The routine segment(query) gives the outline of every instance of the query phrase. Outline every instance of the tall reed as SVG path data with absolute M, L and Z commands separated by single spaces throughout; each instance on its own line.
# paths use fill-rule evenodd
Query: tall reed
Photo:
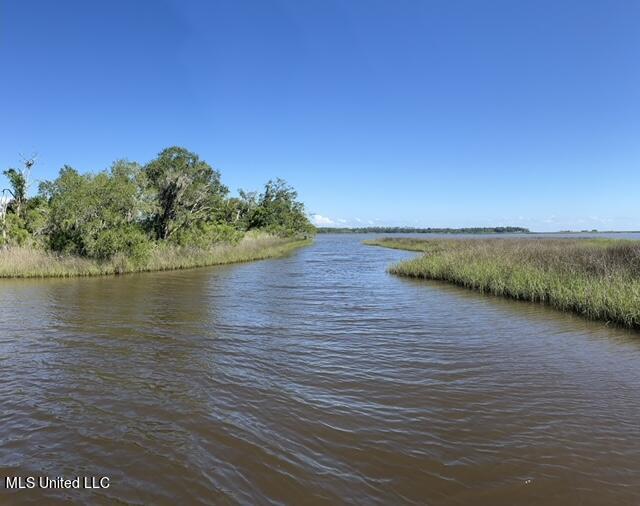
M 547 304 L 561 310 L 574 312 L 588 318 L 616 323 L 629 327 L 640 328 L 640 241 L 597 239 L 472 239 L 452 240 L 430 239 L 426 240 L 384 238 L 367 244 L 424 252 L 421 256 L 390 267 L 389 271 L 396 275 L 446 281 L 485 293 Z
M 88 276 L 120 274 L 135 272 L 169 270 L 208 266 L 257 260 L 280 256 L 296 248 L 309 244 L 310 240 L 280 238 L 264 234 L 248 234 L 237 244 L 220 243 L 207 249 L 178 247 L 161 244 L 155 245 L 148 260 L 141 264 L 123 256 L 118 256 L 103 262 L 67 255 L 61 255 L 37 249 L 15 247 L 0 251 L 0 278 L 68 277 L 77 276 Z

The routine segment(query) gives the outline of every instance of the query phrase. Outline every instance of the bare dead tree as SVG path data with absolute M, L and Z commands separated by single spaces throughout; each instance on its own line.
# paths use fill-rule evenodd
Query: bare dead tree
M 37 162 L 38 157 L 38 153 L 34 151 L 30 156 L 26 157 L 21 153 L 18 153 L 23 163 L 24 169 L 21 170 L 22 176 L 24 177 L 26 190 L 28 192 L 31 183 L 30 179 L 31 175 L 31 171 L 34 166 Z

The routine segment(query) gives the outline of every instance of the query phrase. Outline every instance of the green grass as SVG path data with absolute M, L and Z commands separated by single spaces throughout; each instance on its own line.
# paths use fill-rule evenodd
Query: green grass
M 310 244 L 312 240 L 287 239 L 261 234 L 248 234 L 238 244 L 220 244 L 208 249 L 184 248 L 159 244 L 155 246 L 148 261 L 139 266 L 125 257 L 116 257 L 108 261 L 100 262 L 75 256 L 59 255 L 41 250 L 16 247 L 0 251 L 0 278 L 37 278 L 111 275 L 138 272 L 172 270 L 244 262 L 281 256 L 299 247 Z
M 522 300 L 543 303 L 564 311 L 570 311 L 591 319 L 612 322 L 628 327 L 640 328 L 640 241 L 601 239 L 446 239 L 384 238 L 365 242 L 367 244 L 420 252 L 425 254 L 390 267 L 389 272 L 402 276 L 445 281 L 485 293 Z

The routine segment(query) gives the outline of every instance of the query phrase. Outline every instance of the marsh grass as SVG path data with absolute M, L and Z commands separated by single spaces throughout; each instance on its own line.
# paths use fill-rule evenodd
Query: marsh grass
M 574 312 L 588 318 L 616 323 L 629 327 L 640 328 L 640 241 L 601 239 L 460 239 L 456 240 L 440 239 L 384 238 L 366 242 L 367 244 L 421 252 L 426 254 L 390 267 L 389 272 L 402 276 L 446 281 L 485 293 L 547 304 L 561 310 Z
M 148 260 L 143 263 L 137 263 L 123 256 L 117 256 L 108 261 L 101 262 L 73 256 L 55 254 L 41 250 L 16 247 L 0 251 L 0 278 L 21 278 L 89 276 L 122 274 L 136 272 L 172 270 L 244 262 L 281 256 L 294 249 L 310 243 L 310 240 L 296 240 L 281 238 L 263 234 L 249 234 L 236 244 L 218 244 L 208 249 L 179 247 L 159 244 L 154 247 Z

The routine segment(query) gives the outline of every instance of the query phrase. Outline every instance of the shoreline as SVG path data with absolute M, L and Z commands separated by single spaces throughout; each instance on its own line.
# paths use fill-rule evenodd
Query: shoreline
M 382 238 L 363 242 L 367 245 L 424 253 L 415 258 L 402 261 L 389 267 L 388 272 L 395 275 L 412 278 L 442 281 L 482 293 L 518 300 L 543 304 L 561 311 L 574 313 L 588 319 L 635 329 L 640 329 L 640 281 L 638 261 L 640 257 L 640 241 L 617 239 L 559 239 L 551 238 L 540 241 L 528 239 L 448 239 Z
M 248 262 L 280 257 L 296 249 L 312 244 L 314 239 L 287 239 L 263 235 L 245 237 L 236 244 L 222 243 L 207 249 L 172 247 L 162 245 L 155 248 L 149 260 L 143 264 L 136 264 L 126 257 L 115 257 L 108 261 L 101 262 L 71 255 L 61 255 L 30 248 L 13 248 L 0 252 L 0 281 L 12 279 L 34 279 L 113 276 L 149 272 L 180 270 Z
M 472 236 L 495 236 L 496 238 L 530 236 L 556 236 L 560 235 L 583 236 L 593 236 L 619 234 L 640 234 L 639 230 L 605 230 L 591 231 L 587 230 L 581 231 L 562 231 L 542 232 L 538 231 L 518 232 L 461 232 L 457 231 L 439 232 L 430 232 L 420 231 L 419 229 L 403 231 L 386 231 L 380 232 L 375 230 L 333 229 L 325 228 L 317 228 L 317 233 L 322 235 L 331 234 L 347 235 L 378 234 L 405 236 L 408 234 L 412 234 L 425 237 L 425 239 L 429 236 Z

